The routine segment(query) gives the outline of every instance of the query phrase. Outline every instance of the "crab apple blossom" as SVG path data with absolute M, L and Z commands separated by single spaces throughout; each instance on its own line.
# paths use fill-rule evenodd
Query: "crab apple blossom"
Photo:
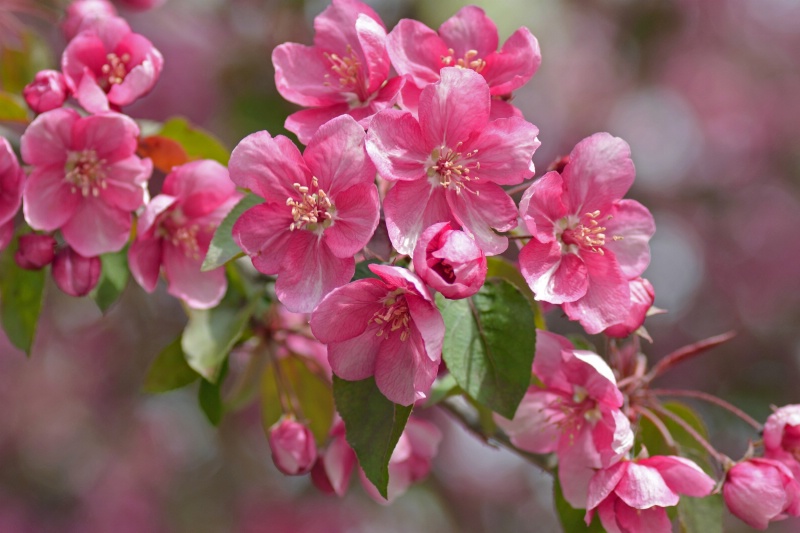
M 764 453 L 765 457 L 783 462 L 792 472 L 796 479 L 800 479 L 800 429 L 800 405 L 795 404 L 781 407 L 768 417 L 764 425 L 763 432 Z
M 266 201 L 246 211 L 235 223 L 233 229 L 234 240 L 252 259 L 254 267 L 265 274 L 278 276 L 275 288 L 279 300 L 290 310 L 296 312 L 309 312 L 332 290 L 348 282 L 355 272 L 354 256 L 370 239 L 379 221 L 379 204 L 377 188 L 374 183 L 375 169 L 364 149 L 364 129 L 351 117 L 346 115 L 325 123 L 313 137 L 302 155 L 294 144 L 284 136 L 271 137 L 265 130 L 244 138 L 233 151 L 229 165 L 231 178 L 237 185 L 250 189 Z
M 476 294 L 485 281 L 487 269 L 486 257 L 474 241 L 464 232 L 458 229 L 454 229 L 451 223 L 445 222 L 432 225 L 423 232 L 414 250 L 413 259 L 415 273 L 431 287 L 450 299 L 460 299 Z
M 424 87 L 439 80 L 441 68 L 450 66 L 473 70 L 486 78 L 492 97 L 492 117 L 521 115 L 508 101 L 512 92 L 525 84 L 535 73 L 542 61 L 538 42 L 528 29 L 523 27 L 514 32 L 498 51 L 499 40 L 497 27 L 481 8 L 474 6 L 465 6 L 441 25 L 437 33 L 420 22 L 409 19 L 402 19 L 387 36 L 387 49 L 393 66 L 399 74 L 407 76 L 412 81 L 403 88 L 403 102 L 415 102 Z
M 307 46 L 296 43 L 284 43 L 275 48 L 272 55 L 277 90 L 287 100 L 310 109 L 297 112 L 287 118 L 285 128 L 295 133 L 303 144 L 307 144 L 318 128 L 327 121 L 343 114 L 350 114 L 367 129 L 371 117 L 380 110 L 392 107 L 405 80 L 399 76 L 387 81 L 391 67 L 386 49 L 386 30 L 379 16 L 368 6 L 357 0 L 334 0 L 332 4 L 315 18 L 314 46 Z
M 353 470 L 357 463 L 356 455 L 346 440 L 344 423 L 338 416 L 331 428 L 329 442 L 325 450 L 319 452 L 318 458 L 311 470 L 311 479 L 315 486 L 320 490 L 326 493 L 334 493 L 338 496 L 344 496 L 348 489 Z
M 60 72 L 52 70 L 42 70 L 35 75 L 34 80 L 25 87 L 23 91 L 23 96 L 30 109 L 37 113 L 42 113 L 62 106 L 67 98 L 69 94 L 64 77 Z
M 30 234 L 20 235 L 17 250 L 14 257 L 15 261 L 20 268 L 31 270 L 37 270 L 42 268 L 53 262 L 55 255 L 56 240 L 50 235 Z
M 509 435 L 512 443 L 520 449 L 535 453 L 557 452 L 559 460 L 559 477 L 565 498 L 575 507 L 584 507 L 589 481 L 596 470 L 617 461 L 632 448 L 634 436 L 628 419 L 620 409 L 624 400 L 611 369 L 599 355 L 583 350 L 576 350 L 565 337 L 544 331 L 537 331 L 536 350 L 532 371 L 545 387 L 532 386 L 525 395 L 512 421 L 495 414 L 496 423 Z
M 136 239 L 131 245 L 128 254 L 131 271 L 138 283 L 150 293 L 154 290 L 162 267 L 168 282 L 168 292 L 184 301 L 191 307 L 203 309 L 215 306 L 222 298 L 227 287 L 224 268 L 201 273 L 201 266 L 215 231 L 222 220 L 241 198 L 229 176 L 226 168 L 214 160 L 200 160 L 175 167 L 165 179 L 161 193 L 150 201 L 139 218 Z
M 374 117 L 367 138 L 367 150 L 383 179 L 397 182 L 385 197 L 384 206 L 387 227 L 392 244 L 401 253 L 411 255 L 422 231 L 436 222 L 455 222 L 473 238 L 487 256 L 502 253 L 508 246 L 508 239 L 493 232 L 512 230 L 517 224 L 516 205 L 500 185 L 515 185 L 534 175 L 532 155 L 539 146 L 537 127 L 518 117 L 490 120 L 490 94 L 485 79 L 472 70 L 449 67 L 442 69 L 440 81 L 427 86 L 421 93 L 418 119 L 408 111 L 384 110 Z
M 649 240 L 655 231 L 654 219 L 646 208 L 634 200 L 622 199 L 634 181 L 634 168 L 627 143 L 606 133 L 597 133 L 579 142 L 572 151 L 562 173 L 550 171 L 526 190 L 520 204 L 520 213 L 532 237 L 521 251 L 519 259 L 520 270 L 538 300 L 560 305 L 570 319 L 579 321 L 589 334 L 595 334 L 611 326 L 625 322 L 631 308 L 630 280 L 640 276 L 650 260 Z
M 53 261 L 52 268 L 52 275 L 57 286 L 65 293 L 75 297 L 81 297 L 87 295 L 98 283 L 102 267 L 99 257 L 85 257 L 68 246 L 60 250 Z
M 67 6 L 65 17 L 62 23 L 62 29 L 67 40 L 71 40 L 82 31 L 93 28 L 94 24 L 103 19 L 117 16 L 117 11 L 112 3 L 107 0 L 77 0 L 72 2 Z
M 67 86 L 83 108 L 92 113 L 115 110 L 130 104 L 149 93 L 158 79 L 163 66 L 163 59 L 160 52 L 143 36 L 133 32 L 123 19 L 116 17 L 105 17 L 97 20 L 90 29 L 82 31 L 71 40 L 63 52 L 61 63 Z
M 607 336 L 615 338 L 623 338 L 630 335 L 643 325 L 648 312 L 654 303 L 655 295 L 652 285 L 649 281 L 640 277 L 629 281 L 630 302 L 628 313 L 624 320 L 616 324 L 605 329 L 603 332 Z
M 781 520 L 791 516 L 800 516 L 800 486 L 789 468 L 780 461 L 763 458 L 752 458 L 738 463 L 728 470 L 722 489 L 723 496 L 728 509 L 736 516 L 752 527 L 763 530 L 768 527 L 769 522 Z
M 284 417 L 269 429 L 269 442 L 273 461 L 278 470 L 287 475 L 302 475 L 309 472 L 317 459 L 317 450 L 313 435 L 308 427 L 290 417 Z
M 632 461 L 624 460 L 596 473 L 590 481 L 585 522 L 590 523 L 596 510 L 607 533 L 671 533 L 672 526 L 665 508 L 677 505 L 681 494 L 694 497 L 704 497 L 709 495 L 715 486 L 715 481 L 693 462 L 682 457 L 672 456 L 656 456 Z
M 0 226 L 9 223 L 13 230 L 13 220 L 22 202 L 22 198 L 25 181 L 25 175 L 13 150 L 8 140 L 4 137 L 0 137 Z
M 25 184 L 23 209 L 26 221 L 34 229 L 48 231 L 60 229 L 65 241 L 81 255 L 89 257 L 120 250 L 127 242 L 132 224 L 132 213 L 144 204 L 146 193 L 146 184 L 152 172 L 152 162 L 148 159 L 141 159 L 135 155 L 139 130 L 135 122 L 126 116 L 114 112 L 82 117 L 72 109 L 60 108 L 39 115 L 28 127 L 21 140 L 22 159 L 33 167 Z
M 374 375 L 377 387 L 384 396 L 396 404 L 410 405 L 426 396 L 438 372 L 444 335 L 444 322 L 425 285 L 417 276 L 402 268 L 373 264 L 368 267 L 379 277 L 359 280 L 334 290 L 314 310 L 310 323 L 313 334 L 322 342 L 328 345 L 328 357 L 333 373 L 343 379 L 353 381 L 362 380 Z

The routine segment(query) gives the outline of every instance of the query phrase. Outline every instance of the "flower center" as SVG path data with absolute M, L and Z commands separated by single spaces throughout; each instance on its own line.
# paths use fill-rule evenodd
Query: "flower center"
M 317 231 L 320 227 L 324 230 L 332 224 L 335 207 L 324 190 L 320 189 L 317 178 L 313 176 L 310 188 L 294 182 L 293 186 L 300 196 L 299 201 L 291 197 L 287 199 L 286 204 L 290 208 L 294 222 L 290 224 L 290 230 L 303 229 L 310 231 Z M 316 192 L 311 193 L 314 189 Z
M 98 158 L 96 152 L 92 149 L 86 149 L 81 151 L 69 152 L 65 165 L 65 180 L 71 184 L 71 192 L 76 194 L 79 190 L 84 197 L 91 195 L 95 197 L 99 196 L 101 189 L 105 189 L 107 185 L 104 166 L 106 161 Z
M 464 190 L 474 192 L 467 187 L 469 182 L 478 180 L 480 178 L 473 173 L 480 169 L 480 162 L 469 160 L 477 154 L 477 149 L 465 154 L 458 151 L 463 142 L 458 142 L 454 150 L 444 146 L 433 150 L 427 164 L 427 174 L 429 178 L 438 177 L 438 183 L 445 188 L 453 188 L 459 194 Z
M 174 229 L 170 235 L 170 240 L 173 245 L 181 249 L 187 257 L 197 260 L 200 260 L 200 251 L 197 239 L 199 228 L 196 224 L 191 226 L 182 226 Z
M 114 53 L 110 53 L 106 55 L 107 62 L 101 68 L 102 76 L 98 81 L 98 83 L 104 91 L 108 91 L 114 85 L 122 83 L 128 72 L 127 64 L 131 58 L 129 54 L 125 53 L 120 56 Z
M 558 221 L 556 225 L 558 236 L 562 244 L 562 251 L 577 253 L 579 248 L 603 255 L 607 237 L 605 233 L 607 228 L 600 225 L 599 219 L 601 215 L 600 210 L 589 213 L 585 213 L 583 219 L 577 219 L 577 217 L 566 217 Z M 611 236 L 613 241 L 622 240 L 622 236 Z M 605 220 L 611 219 L 610 214 Z
M 468 50 L 465 54 L 463 58 L 456 59 L 454 49 L 450 48 L 447 56 L 441 56 L 441 61 L 444 66 L 451 66 L 461 68 L 466 68 L 471 69 L 478 73 L 479 73 L 486 67 L 486 61 L 477 57 L 479 53 L 475 50 Z
M 346 56 L 342 57 L 337 54 L 325 52 L 324 57 L 329 61 L 330 65 L 331 74 L 325 74 L 325 79 L 330 79 L 333 73 L 338 79 L 339 85 L 342 90 L 355 93 L 361 102 L 365 101 L 368 95 L 365 94 L 365 89 L 360 81 L 360 68 L 361 64 L 357 56 L 348 44 Z M 329 86 L 331 85 L 329 81 L 325 81 L 324 85 Z
M 406 299 L 404 295 L 405 289 L 396 289 L 385 297 L 383 301 L 384 308 L 376 312 L 369 321 L 370 324 L 374 323 L 380 326 L 375 336 L 383 336 L 387 340 L 391 333 L 400 330 L 400 341 L 406 341 L 410 334 L 410 316 Z

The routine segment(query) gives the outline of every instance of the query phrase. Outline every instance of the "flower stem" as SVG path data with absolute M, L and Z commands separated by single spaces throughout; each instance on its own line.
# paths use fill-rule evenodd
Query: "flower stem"
M 681 427 L 685 431 L 713 457 L 719 465 L 723 467 L 731 462 L 729 458 L 715 449 L 702 435 L 684 419 L 659 405 L 652 405 L 653 409 L 659 414 L 670 419 Z
M 761 431 L 763 426 L 757 421 L 740 409 L 732 404 L 713 395 L 701 391 L 666 389 L 650 389 L 650 393 L 659 396 L 673 396 L 695 398 L 718 406 L 728 411 L 742 420 L 751 426 L 757 431 Z
M 725 342 L 733 338 L 736 334 L 733 330 L 725 333 L 688 345 L 673 352 L 661 359 L 651 370 L 646 377 L 647 382 L 651 381 L 674 366 L 690 358 L 700 354 Z
M 649 420 L 658 430 L 661 434 L 669 448 L 675 453 L 677 453 L 677 446 L 671 434 L 666 426 L 660 418 L 648 408 L 641 406 L 636 406 L 636 412 L 640 413 L 643 417 Z

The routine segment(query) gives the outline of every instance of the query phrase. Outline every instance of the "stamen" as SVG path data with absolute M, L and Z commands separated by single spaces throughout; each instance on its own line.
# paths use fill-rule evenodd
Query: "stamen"
M 101 68 L 101 72 L 103 76 L 98 79 L 99 85 L 107 92 L 113 85 L 122 83 L 128 72 L 127 64 L 131 59 L 130 55 L 125 52 L 122 56 L 118 56 L 114 53 L 110 53 L 106 55 L 107 62 Z
M 361 69 L 361 64 L 358 57 L 355 53 L 350 45 L 347 45 L 346 56 L 342 57 L 334 53 L 325 52 L 323 55 L 331 64 L 330 69 L 337 78 L 340 88 L 349 92 L 354 92 L 363 103 L 367 98 L 366 89 L 360 79 Z M 326 74 L 325 78 L 330 80 L 331 74 Z M 326 81 L 323 85 L 331 86 L 330 82 Z
M 454 49 L 450 48 L 447 56 L 441 56 L 440 60 L 444 66 L 453 66 L 459 68 L 467 68 L 479 73 L 486 67 L 486 61 L 477 57 L 479 53 L 475 50 L 468 50 L 465 54 L 463 58 L 455 59 L 455 53 Z
M 291 197 L 287 198 L 286 204 L 291 210 L 293 221 L 290 225 L 290 232 L 300 228 L 312 231 L 318 230 L 320 224 L 324 230 L 333 223 L 333 215 L 335 208 L 325 191 L 319 188 L 317 177 L 312 177 L 311 188 L 296 183 L 292 184 L 300 197 L 299 201 Z M 315 193 L 309 194 L 314 189 Z
M 462 162 L 462 158 L 468 160 L 474 158 L 478 152 L 478 148 L 464 154 L 458 150 L 464 142 L 458 142 L 454 149 L 443 146 L 432 151 L 429 165 L 426 173 L 431 179 L 438 175 L 440 185 L 446 188 L 454 188 L 459 195 L 464 190 L 478 195 L 479 193 L 468 188 L 467 183 L 480 179 L 473 172 L 480 170 L 480 162 L 476 161 Z
M 405 289 L 397 289 L 385 297 L 383 301 L 384 308 L 376 312 L 368 323 L 380 326 L 375 336 L 385 336 L 384 338 L 388 339 L 391 333 L 400 330 L 400 340 L 404 342 L 410 337 L 410 316 L 407 303 L 404 295 Z
M 71 184 L 71 193 L 80 193 L 87 198 L 90 194 L 94 197 L 99 197 L 100 191 L 107 188 L 105 169 L 105 160 L 98 158 L 96 152 L 90 148 L 82 151 L 69 153 L 65 165 L 65 181 Z

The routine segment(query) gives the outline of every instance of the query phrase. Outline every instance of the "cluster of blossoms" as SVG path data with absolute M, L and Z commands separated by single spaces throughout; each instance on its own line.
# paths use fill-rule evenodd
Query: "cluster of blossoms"
M 435 31 L 414 20 L 402 20 L 389 32 L 375 11 L 357 0 L 337 0 L 315 19 L 314 45 L 282 44 L 272 54 L 277 89 L 284 98 L 305 108 L 288 117 L 285 125 L 306 147 L 302 150 L 287 137 L 262 131 L 247 136 L 234 148 L 227 167 L 213 160 L 187 161 L 165 170 L 160 190 L 151 192 L 154 163 L 143 154 L 140 126 L 121 110 L 151 91 L 163 68 L 163 57 L 146 38 L 134 32 L 106 0 L 78 0 L 70 5 L 63 28 L 67 39 L 60 70 L 41 71 L 25 89 L 23 97 L 36 115 L 20 139 L 23 169 L 9 143 L 0 138 L 0 247 L 14 241 L 14 219 L 21 205 L 29 229 L 17 238 L 15 261 L 24 270 L 50 266 L 57 285 L 72 296 L 85 296 L 98 284 L 103 254 L 126 252 L 131 276 L 146 292 L 154 291 L 163 273 L 169 292 L 195 310 L 216 308 L 228 291 L 226 269 L 200 270 L 219 226 L 246 194 L 261 200 L 232 221 L 232 240 L 247 255 L 269 291 L 270 312 L 248 317 L 256 350 L 266 349 L 276 369 L 282 359 L 300 356 L 325 382 L 373 380 L 381 395 L 399 409 L 428 402 L 434 382 L 449 371 L 442 361 L 446 330 L 440 301 L 470 299 L 483 289 L 493 255 L 514 260 L 534 300 L 560 309 L 588 333 L 609 336 L 608 361 L 554 333 L 538 330 L 529 388 L 512 418 L 494 417 L 512 448 L 534 454 L 555 454 L 562 496 L 591 523 L 595 514 L 608 532 L 670 532 L 667 508 L 678 504 L 680 495 L 708 497 L 719 484 L 695 462 L 676 455 L 653 455 L 636 442 L 643 420 L 655 425 L 666 443 L 675 443 L 659 417 L 672 417 L 649 384 L 672 364 L 662 362 L 647 373 L 636 335 L 647 336 L 642 325 L 655 308 L 653 286 L 642 276 L 650 261 L 649 241 L 656 229 L 652 215 L 638 202 L 624 198 L 636 177 L 628 143 L 605 132 L 588 136 L 530 185 L 539 132 L 512 103 L 512 93 L 530 80 L 541 62 L 538 43 L 528 29 L 520 28 L 500 47 L 496 25 L 478 7 L 465 7 Z M 800 514 L 800 406 L 777 409 L 764 426 L 761 458 L 751 452 L 737 464 L 720 454 L 697 431 L 684 427 L 725 471 L 720 483 L 729 510 L 754 527 L 765 528 L 770 521 Z M 348 421 L 333 415 L 323 447 L 288 398 L 283 414 L 268 431 L 274 464 L 286 475 L 310 474 L 317 488 L 341 496 L 346 492 L 359 454 L 347 439 Z M 428 474 L 443 433 L 427 419 L 410 416 L 388 460 L 388 501 Z M 387 255 L 376 251 L 382 228 L 392 247 Z M 365 490 L 381 502 L 380 493 L 362 469 Z M 361 261 L 371 273 L 353 277 Z M 518 206 L 513 195 L 524 191 Z

